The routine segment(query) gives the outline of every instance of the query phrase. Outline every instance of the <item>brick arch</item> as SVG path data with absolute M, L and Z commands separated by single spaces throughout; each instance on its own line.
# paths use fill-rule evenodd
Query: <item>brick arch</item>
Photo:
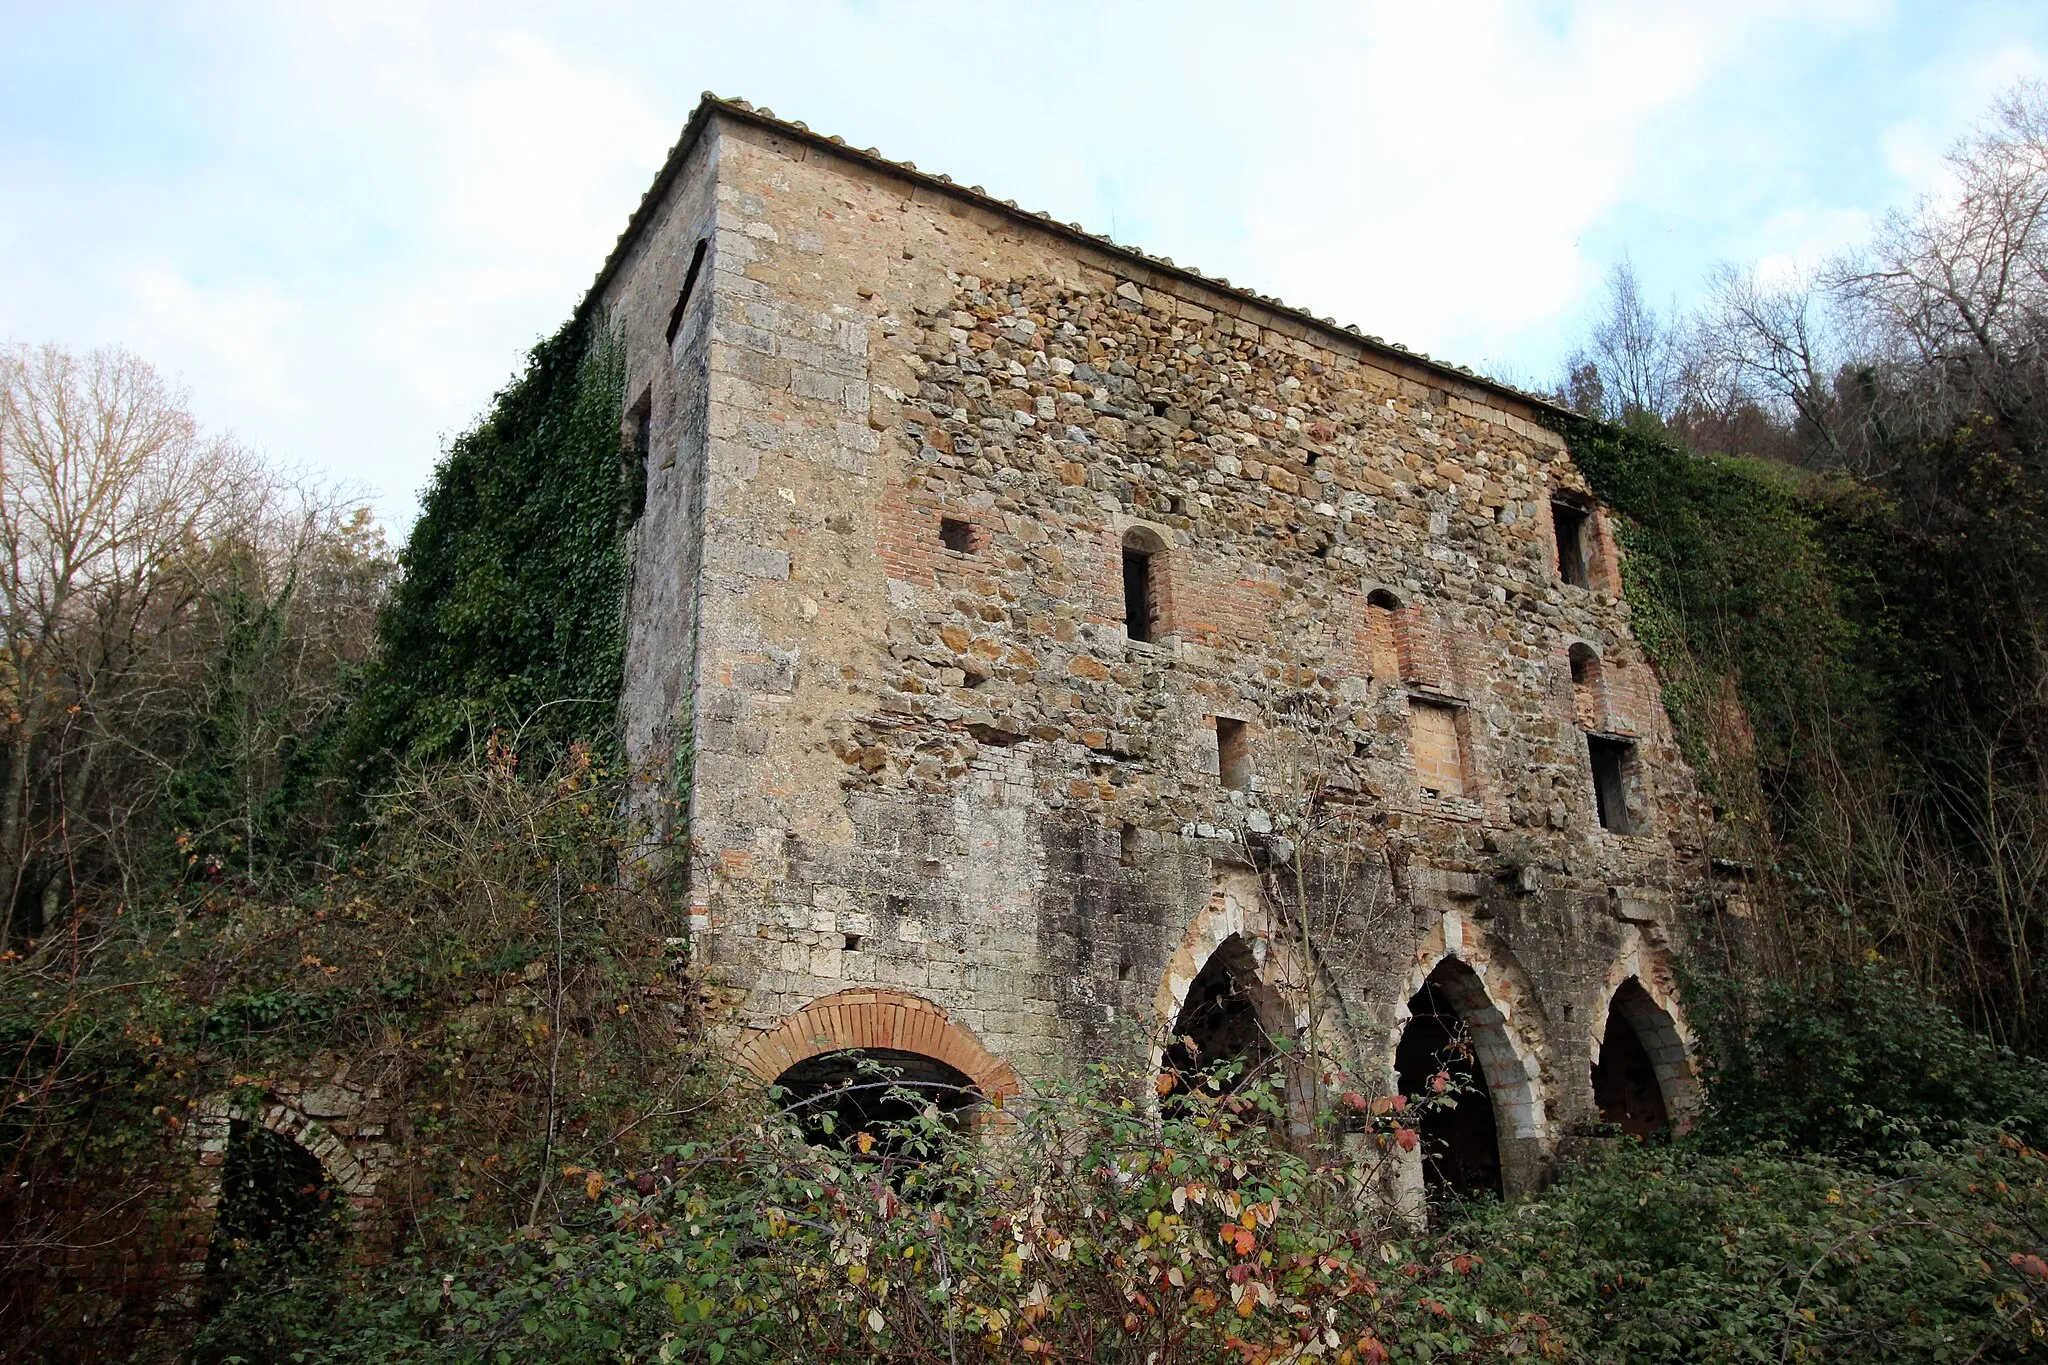
M 1697 1044 L 1678 999 L 1674 971 L 1664 955 L 1654 950 L 1637 932 L 1628 947 L 1610 966 L 1602 986 L 1600 1007 L 1595 1012 L 1587 1041 L 1589 1062 L 1597 1062 L 1617 993 L 1631 980 L 1638 985 L 1650 1008 L 1622 1009 L 1649 1055 L 1673 1125 L 1681 1133 L 1690 1128 L 1704 1102 L 1696 1058 Z
M 208 1248 L 223 1193 L 223 1170 L 233 1122 L 249 1122 L 284 1137 L 315 1157 L 342 1202 L 341 1214 L 362 1232 L 365 1221 L 374 1222 L 382 1201 L 375 1191 L 381 1172 L 357 1158 L 347 1142 L 316 1120 L 269 1095 L 258 1105 L 237 1104 L 227 1095 L 215 1095 L 201 1103 L 197 1118 L 188 1131 L 200 1170 L 199 1188 L 193 1197 L 178 1276 L 190 1280 L 204 1273 Z
M 1013 1066 L 990 1053 L 970 1032 L 929 1000 L 884 988 L 849 989 L 814 1001 L 767 1029 L 753 1030 L 742 1041 L 735 1056 L 742 1067 L 768 1085 L 796 1064 L 814 1056 L 845 1050 L 882 1048 L 914 1053 L 945 1063 L 967 1076 L 984 1095 L 1012 1097 L 1022 1094 L 1021 1082 Z
M 202 1165 L 212 1169 L 223 1162 L 232 1121 L 247 1121 L 285 1137 L 314 1156 L 338 1192 L 355 1204 L 374 1195 L 379 1173 L 356 1159 L 346 1142 L 317 1121 L 270 1097 L 258 1107 L 239 1106 L 222 1096 L 206 1102 L 194 1127 Z
M 1170 1034 L 1197 976 L 1223 946 L 1235 939 L 1245 944 L 1258 978 L 1246 983 L 1267 1030 L 1286 1036 L 1301 1036 L 1313 1027 L 1318 1043 L 1332 1054 L 1320 1060 L 1341 1070 L 1350 1068 L 1352 1047 L 1341 996 L 1320 964 L 1305 961 L 1291 933 L 1274 915 L 1256 873 L 1232 870 L 1216 877 L 1209 901 L 1193 919 L 1169 958 L 1153 1001 L 1150 1061 L 1154 1072 L 1162 1065 Z M 1316 972 L 1318 990 L 1309 991 L 1310 971 Z M 1311 1000 L 1321 1005 L 1312 1020 Z

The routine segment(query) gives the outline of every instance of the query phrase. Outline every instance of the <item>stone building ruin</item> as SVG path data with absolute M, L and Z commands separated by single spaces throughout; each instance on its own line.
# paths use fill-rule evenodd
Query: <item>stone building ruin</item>
M 625 342 L 630 440 L 647 478 L 636 527 L 623 719 L 630 757 L 686 792 L 690 930 L 697 959 L 728 1006 L 734 1056 L 765 1083 L 860 1052 L 919 1059 L 992 1095 L 1031 1092 L 1092 1057 L 1186 1047 L 1175 1027 L 1320 1033 L 1351 1075 L 1420 1084 L 1412 1037 L 1461 1036 L 1485 1100 L 1445 1142 L 1445 1181 L 1520 1193 L 1603 1114 L 1636 1132 L 1686 1118 L 1696 1093 L 1672 962 L 1705 876 L 1703 806 L 1630 623 L 1612 529 L 1538 399 L 732 101 L 705 97 L 583 305 Z M 1349 845 L 1315 843 L 1311 815 L 1357 832 Z

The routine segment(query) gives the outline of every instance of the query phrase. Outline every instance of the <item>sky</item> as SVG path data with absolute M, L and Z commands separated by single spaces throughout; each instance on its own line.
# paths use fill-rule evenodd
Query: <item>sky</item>
M 890 0 L 724 3 L 214 3 L 0 0 L 0 341 L 130 347 L 183 386 L 201 420 L 316 478 L 360 493 L 401 536 L 438 457 L 582 297 L 703 90 L 745 99 L 813 127 L 1447 360 L 1546 387 L 1598 308 L 1608 270 L 1628 258 L 1660 307 L 1686 307 L 1719 262 L 1812 263 L 1856 245 L 1876 219 L 1938 185 L 1943 154 L 2015 80 L 2048 76 L 2048 4 L 2040 0 L 1780 0 L 1374 3 L 894 3 Z

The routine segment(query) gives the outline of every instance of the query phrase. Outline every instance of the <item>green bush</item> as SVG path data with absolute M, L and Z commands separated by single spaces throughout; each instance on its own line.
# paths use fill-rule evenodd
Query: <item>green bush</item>
M 1457 1233 L 1482 1266 L 1478 1287 L 1497 1313 L 1540 1313 L 1570 1358 L 1590 1361 L 1751 1362 L 1794 1360 L 1977 1361 L 2018 1359 L 2039 1347 L 2048 1290 L 2042 1226 L 2048 1211 L 2048 1157 L 2011 1139 L 1985 1135 L 1939 1150 L 1924 1148 L 1888 1173 L 1766 1150 L 1720 1155 L 1689 1146 L 1618 1145 L 1532 1204 L 1492 1208 Z
M 1711 1032 L 1710 1108 L 1699 1138 L 1713 1150 L 1733 1153 L 1775 1142 L 1794 1152 L 1880 1162 L 1988 1129 L 1999 1128 L 2033 1145 L 2048 1145 L 2048 1065 L 1985 1039 L 1902 975 L 1875 963 L 1802 984 L 1767 982 L 1745 986 L 1706 978 L 1692 982 L 1695 1014 Z

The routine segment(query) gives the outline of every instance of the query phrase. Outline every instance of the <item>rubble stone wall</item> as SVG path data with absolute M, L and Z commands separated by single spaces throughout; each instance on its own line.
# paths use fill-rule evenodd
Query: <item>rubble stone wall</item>
M 1611 527 L 1591 516 L 1588 588 L 1562 581 L 1552 529 L 1552 496 L 1589 496 L 1564 444 L 1512 395 L 763 119 L 716 113 L 654 201 L 597 305 L 627 337 L 634 394 L 651 389 L 654 462 L 631 599 L 626 731 L 634 758 L 687 773 L 695 948 L 743 1030 L 769 1030 L 824 996 L 871 987 L 927 1001 L 1033 1087 L 1155 1035 L 1161 984 L 1224 880 L 1255 867 L 1283 900 L 1290 856 L 1334 902 L 1321 965 L 1341 986 L 1347 1056 L 1387 1061 L 1411 993 L 1444 955 L 1477 965 L 1504 1031 L 1494 1052 L 1527 1072 L 1489 1082 L 1526 1100 L 1507 1159 L 1510 1188 L 1529 1188 L 1572 1127 L 1596 1117 L 1588 1066 L 1618 963 L 1633 963 L 1671 1003 L 1668 962 L 1701 879 L 1703 808 L 1630 625 Z M 1588 730 L 1633 742 L 1630 834 L 1600 827 L 1589 765 Z M 1289 843 L 1312 802 L 1356 812 L 1372 857 Z M 1124 548 L 1152 552 L 1153 639 L 1131 640 L 1124 619 Z M 1245 722 L 1249 789 L 1226 787 L 1218 770 L 1217 717 Z M 697 242 L 704 267 L 673 344 L 662 335 Z M 1597 697 L 1573 686 L 1572 646 L 1597 655 Z M 965 549 L 942 540 L 943 520 L 966 524 Z

